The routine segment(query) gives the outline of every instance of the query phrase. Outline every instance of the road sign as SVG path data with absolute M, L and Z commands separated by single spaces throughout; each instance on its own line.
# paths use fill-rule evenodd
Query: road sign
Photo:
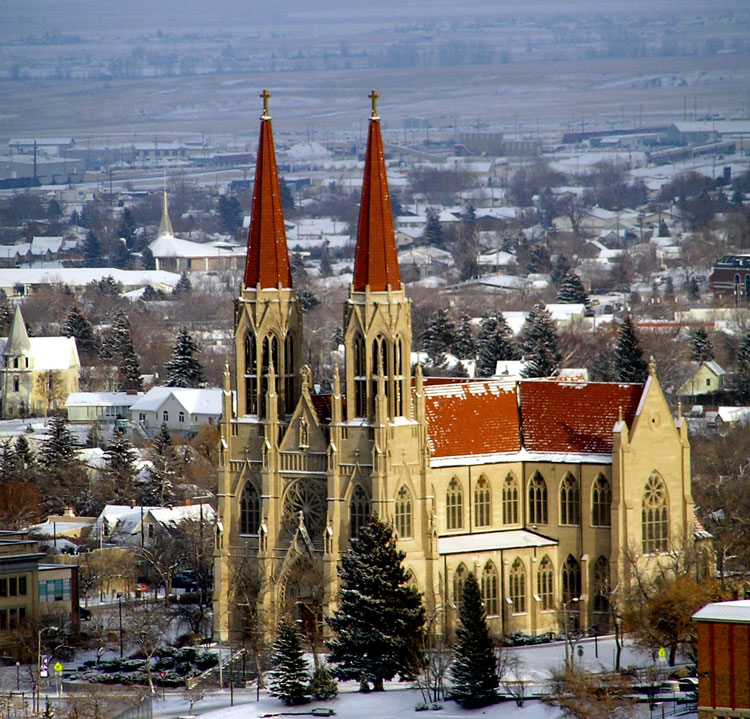
M 660 647 L 658 651 L 658 658 L 661 662 L 666 660 L 666 651 L 664 647 Z
M 61 673 L 63 671 L 63 667 L 62 663 L 58 661 L 58 662 L 55 663 L 54 668 L 53 666 L 55 672 Z

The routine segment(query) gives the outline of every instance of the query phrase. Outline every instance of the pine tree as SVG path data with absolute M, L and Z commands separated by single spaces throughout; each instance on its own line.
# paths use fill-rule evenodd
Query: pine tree
M 187 272 L 183 272 L 180 277 L 172 292 L 172 296 L 178 296 L 189 293 L 192 289 L 192 285 L 187 274 Z
M 459 624 L 456 629 L 457 641 L 454 647 L 453 661 L 450 671 L 453 683 L 451 697 L 463 707 L 474 708 L 483 707 L 498 701 L 497 690 L 499 682 L 496 659 L 487 623 L 479 586 L 475 575 L 469 571 L 464 587 L 459 610 Z
M 121 428 L 115 428 L 104 454 L 104 466 L 102 470 L 103 478 L 108 481 L 112 491 L 112 498 L 118 502 L 131 500 L 133 492 L 133 487 L 138 471 L 137 465 L 138 454 Z
M 126 241 L 126 245 L 128 249 L 134 249 L 134 243 L 137 229 L 135 221 L 129 208 L 124 208 L 122 215 L 121 223 L 118 230 L 118 235 Z
M 315 699 L 322 701 L 335 697 L 338 693 L 338 685 L 326 663 L 322 663 L 314 670 L 312 679 L 310 683 L 310 692 Z
M 644 353 L 631 318 L 627 315 L 620 325 L 618 337 L 615 348 L 615 368 L 617 381 L 624 382 L 644 383 L 648 375 L 648 365 L 644 357 Z
M 17 478 L 24 481 L 30 480 L 35 470 L 37 463 L 36 455 L 32 449 L 26 435 L 19 435 L 14 442 L 13 449 L 15 454 Z
M 360 681 L 363 688 L 372 683 L 376 691 L 383 691 L 383 680 L 389 680 L 398 673 L 403 680 L 412 679 L 421 668 L 422 658 L 419 648 L 423 639 L 425 616 L 420 594 L 409 582 L 409 578 L 403 566 L 404 552 L 397 550 L 392 528 L 374 516 L 360 529 L 357 537 L 350 539 L 350 549 L 343 558 L 339 574 L 341 581 L 338 610 L 327 621 L 336 634 L 335 638 L 328 642 L 329 660 L 333 665 L 332 674 L 341 680 L 354 679 Z
M 18 463 L 11 438 L 5 438 L 0 445 L 0 483 L 4 483 L 17 480 L 17 469 Z
M 460 359 L 473 359 L 476 357 L 477 349 L 472 330 L 471 317 L 463 312 L 459 319 L 459 322 L 455 332 L 455 338 L 453 344 L 453 354 Z
M 130 323 L 126 314 L 121 311 L 116 314 L 113 320 L 111 330 L 102 343 L 101 350 L 102 359 L 112 362 L 118 369 L 118 391 L 140 390 L 142 385 L 140 375 L 140 367 L 131 335 Z
M 97 267 L 101 266 L 102 258 L 102 254 L 101 245 L 95 233 L 91 230 L 87 235 L 84 241 L 82 250 L 83 254 L 84 266 L 91 267 Z
M 534 305 L 525 322 L 522 332 L 522 340 L 525 364 L 521 374 L 525 377 L 544 377 L 553 376 L 558 371 L 562 357 L 556 325 L 549 312 L 543 304 L 539 303 Z
M 37 459 L 39 466 L 39 489 L 49 513 L 61 514 L 70 505 L 78 509 L 78 500 L 88 480 L 85 466 L 79 457 L 74 438 L 67 425 L 66 419 L 62 417 L 52 417 L 48 424 L 48 437 L 41 443 Z
M 553 268 L 550 274 L 551 281 L 556 285 L 560 285 L 567 272 L 571 269 L 570 263 L 566 256 L 560 253 L 556 258 Z
M 243 217 L 241 207 L 236 197 L 221 195 L 219 198 L 218 209 L 225 231 L 230 234 L 236 233 L 242 226 Z
M 285 705 L 298 705 L 310 702 L 309 677 L 308 665 L 301 648 L 301 640 L 294 621 L 290 619 L 284 619 L 278 624 L 276 638 L 273 644 L 273 652 L 271 660 L 272 667 L 270 675 L 270 695 L 279 698 Z
M 695 361 L 700 363 L 714 360 L 715 356 L 715 352 L 713 344 L 708 334 L 707 330 L 703 327 L 698 327 L 692 335 L 691 340 L 691 358 Z
M 432 315 L 422 336 L 422 349 L 427 353 L 429 362 L 434 367 L 439 368 L 444 366 L 447 360 L 446 355 L 450 350 L 455 340 L 456 328 L 446 309 L 442 309 Z
M 7 295 L 4 290 L 0 289 L 0 336 L 7 336 L 13 316 L 13 310 Z
M 166 363 L 165 368 L 167 375 L 167 386 L 174 387 L 199 387 L 206 382 L 202 366 L 196 356 L 199 349 L 186 328 L 182 328 L 179 332 L 172 352 L 171 359 Z
M 175 487 L 179 474 L 180 461 L 174 446 L 172 438 L 166 423 L 163 423 L 150 448 L 148 454 L 151 464 L 149 469 L 147 482 L 143 485 L 139 501 L 143 505 L 165 506 L 173 502 L 176 496 Z
M 427 212 L 427 219 L 422 236 L 423 241 L 427 244 L 437 247 L 442 247 L 444 242 L 443 231 L 437 211 L 430 209 Z
M 570 269 L 563 277 L 557 295 L 556 302 L 566 304 L 583 304 L 587 313 L 591 311 L 589 296 L 584 287 L 579 276 Z
M 737 358 L 737 389 L 744 398 L 750 397 L 750 331 L 743 338 L 738 349 Z
M 519 359 L 519 351 L 511 329 L 502 313 L 485 315 L 481 322 L 477 346 L 478 355 L 477 364 L 477 374 L 481 377 L 488 377 L 494 374 L 498 361 L 511 361 Z
M 114 240 L 110 247 L 109 259 L 112 266 L 119 269 L 124 269 L 130 260 L 131 256 L 127 246 L 126 242 L 119 238 Z
M 76 340 L 77 347 L 81 355 L 88 358 L 93 358 L 98 354 L 99 346 L 99 340 L 90 322 L 85 316 L 77 305 L 73 305 L 70 309 L 62 327 L 62 335 L 69 337 L 74 337 Z

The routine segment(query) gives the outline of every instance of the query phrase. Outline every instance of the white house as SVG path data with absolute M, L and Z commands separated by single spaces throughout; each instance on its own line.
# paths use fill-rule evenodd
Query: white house
M 117 419 L 131 419 L 130 407 L 144 393 L 112 392 L 75 392 L 68 395 L 65 405 L 69 422 L 83 422 L 102 421 L 112 423 Z
M 165 423 L 170 431 L 188 434 L 195 432 L 204 425 L 218 425 L 222 407 L 221 400 L 222 390 L 218 388 L 199 389 L 157 386 L 152 388 L 133 403 L 130 408 L 132 420 L 137 423 L 148 434 L 153 436 L 159 429 Z

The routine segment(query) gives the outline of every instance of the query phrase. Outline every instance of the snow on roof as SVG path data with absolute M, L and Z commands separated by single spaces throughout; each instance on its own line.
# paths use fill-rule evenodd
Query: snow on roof
M 490 266 L 506 266 L 516 261 L 514 254 L 499 250 L 498 250 L 482 254 L 477 257 L 477 263 L 481 266 L 489 265 Z
M 243 255 L 247 252 L 245 247 L 222 242 L 200 243 L 182 239 L 169 235 L 161 235 L 149 244 L 152 255 L 157 258 L 172 257 L 225 257 L 231 255 Z
M 71 337 L 29 337 L 31 346 L 30 355 L 33 359 L 34 369 L 38 371 L 55 371 L 66 370 L 79 365 L 75 339 Z M 0 338 L 0 354 L 4 349 L 8 338 Z
M 122 282 L 125 286 L 144 284 L 160 283 L 172 286 L 176 285 L 180 278 L 179 274 L 170 272 L 153 270 L 122 270 L 110 267 L 98 268 L 62 268 L 57 267 L 44 269 L 26 268 L 0 268 L 0 287 L 12 287 L 18 284 L 26 285 L 43 284 L 63 284 L 71 286 L 84 286 L 94 281 L 98 281 L 110 276 L 117 282 Z
M 157 411 L 171 395 L 190 414 L 205 414 L 219 416 L 222 411 L 222 390 L 218 388 L 196 389 L 191 388 L 169 387 L 156 386 L 151 389 L 131 404 L 131 410 L 135 412 L 140 411 Z
M 716 376 L 721 376 L 726 374 L 725 370 L 722 369 L 715 360 L 711 360 L 703 363 L 706 367 L 712 371 Z
M 469 534 L 444 536 L 438 537 L 438 555 L 445 555 L 511 549 L 518 549 L 532 547 L 554 546 L 558 544 L 557 540 L 526 530 L 517 529 L 503 531 L 481 532 Z
M 75 392 L 69 394 L 65 404 L 66 407 L 88 407 L 129 406 L 144 393 L 135 394 L 124 392 Z
M 153 508 L 149 509 L 147 514 L 164 527 L 171 528 L 175 527 L 181 522 L 185 520 L 203 521 L 211 524 L 215 518 L 215 512 L 209 504 L 203 503 L 183 506 Z
M 285 152 L 279 154 L 298 161 L 307 161 L 317 159 L 326 159 L 330 157 L 329 151 L 323 146 L 316 142 L 304 142 L 291 145 Z
M 735 600 L 731 601 L 710 603 L 692 615 L 693 620 L 698 621 L 722 621 L 734 623 L 750 623 L 750 600 Z
M 750 419 L 750 407 L 744 406 L 719 406 L 715 414 L 724 422 L 730 423 L 739 422 L 747 423 Z

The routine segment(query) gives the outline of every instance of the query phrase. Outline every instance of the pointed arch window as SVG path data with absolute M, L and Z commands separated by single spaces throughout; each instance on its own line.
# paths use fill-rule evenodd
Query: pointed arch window
M 453 477 L 449 484 L 446 496 L 447 530 L 453 530 L 463 528 L 463 496 L 460 484 L 455 476 Z
M 510 597 L 512 604 L 512 610 L 514 614 L 526 612 L 526 573 L 524 565 L 520 558 L 517 558 L 512 565 L 509 578 Z
M 384 379 L 384 385 L 386 396 L 388 400 L 386 406 L 390 409 L 387 411 L 392 412 L 390 405 L 391 393 L 390 388 L 392 372 L 391 371 L 388 343 L 383 336 L 379 335 L 373 340 L 372 347 L 371 397 L 374 407 L 374 400 L 377 395 L 377 388 L 378 378 L 382 372 Z
M 485 527 L 491 525 L 491 495 L 489 482 L 485 476 L 481 476 L 477 482 L 474 494 L 474 507 L 475 525 L 478 527 Z
M 265 418 L 266 414 L 266 396 L 269 389 L 268 384 L 268 376 L 270 368 L 273 367 L 274 375 L 278 383 L 278 372 L 279 368 L 278 359 L 278 339 L 273 333 L 263 339 L 261 358 L 261 372 L 259 398 L 260 416 Z M 273 390 L 278 394 L 278 385 L 277 383 Z
M 563 525 L 578 525 L 580 522 L 580 495 L 578 481 L 571 474 L 567 474 L 563 479 L 560 486 L 560 523 Z
M 554 609 L 554 593 L 553 589 L 554 575 L 553 564 L 546 554 L 540 563 L 537 578 L 537 593 L 540 599 L 541 606 L 541 610 L 546 611 Z
M 260 498 L 257 489 L 251 482 L 247 482 L 243 490 L 241 499 L 240 516 L 240 534 L 257 534 L 260 523 Z
M 568 602 L 572 599 L 580 597 L 581 591 L 581 575 L 580 566 L 578 562 L 572 555 L 568 555 L 562 569 L 562 596 L 563 602 Z
M 406 486 L 402 485 L 397 494 L 395 506 L 395 523 L 399 538 L 408 538 L 412 536 L 412 501 L 410 492 Z
M 286 414 L 290 414 L 294 412 L 295 404 L 294 381 L 295 383 L 295 366 L 294 362 L 295 350 L 295 343 L 294 338 L 290 333 L 285 337 L 284 348 L 284 405 Z
M 490 616 L 499 614 L 498 585 L 498 576 L 497 571 L 493 563 L 489 560 L 484 568 L 481 579 L 481 594 L 486 614 Z
M 607 613 L 609 610 L 609 563 L 606 557 L 601 555 L 594 564 L 593 573 L 593 609 L 595 613 Z
M 592 487 L 592 526 L 611 526 L 611 502 L 612 496 L 610 482 L 600 473 L 595 480 Z
M 366 384 L 366 356 L 364 339 L 361 334 L 357 333 L 354 338 L 353 344 L 354 356 L 354 379 L 355 401 L 355 412 L 357 417 L 365 417 L 367 413 Z
M 541 474 L 537 471 L 532 478 L 529 484 L 529 523 L 533 525 L 543 524 L 547 524 L 548 519 L 547 487 L 545 481 Z
M 403 349 L 402 339 L 398 337 L 394 340 L 393 349 L 393 416 L 405 416 L 403 401 L 404 391 Z
M 350 505 L 350 536 L 354 537 L 358 536 L 359 530 L 367 521 L 370 515 L 370 501 L 365 491 L 361 485 L 357 485 L 352 494 Z
M 466 567 L 462 562 L 455 571 L 453 581 L 453 597 L 454 603 L 458 608 L 462 601 L 464 588 L 468 572 Z
M 256 414 L 258 409 L 257 400 L 257 392 L 258 388 L 257 377 L 257 365 L 256 344 L 255 337 L 251 330 L 245 334 L 244 345 L 245 399 L 245 414 Z
M 13 392 L 19 392 L 20 386 L 20 381 L 18 376 L 14 376 L 13 379 Z
M 644 553 L 653 554 L 667 552 L 668 544 L 669 530 L 666 487 L 662 479 L 658 474 L 654 473 L 649 478 L 645 487 L 642 503 L 642 549 Z
M 517 524 L 519 521 L 519 514 L 518 509 L 519 505 L 518 488 L 518 484 L 514 475 L 509 473 L 504 480 L 503 489 L 503 524 Z

